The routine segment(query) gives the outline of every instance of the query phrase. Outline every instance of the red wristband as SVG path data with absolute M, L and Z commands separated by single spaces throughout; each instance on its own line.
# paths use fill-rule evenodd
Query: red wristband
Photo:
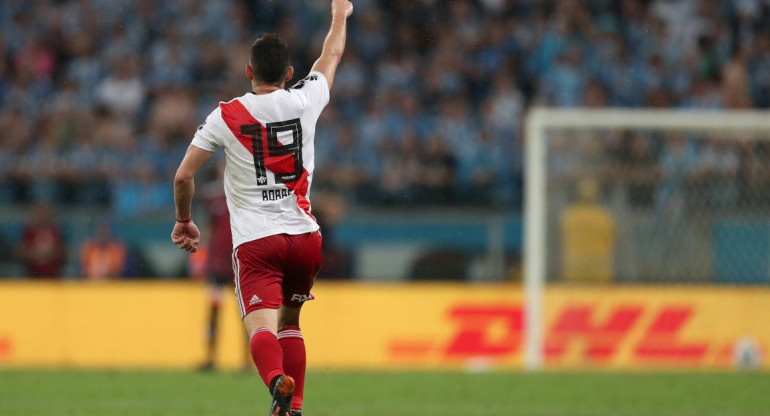
M 184 224 L 190 223 L 192 220 L 192 216 L 190 216 L 190 217 L 186 219 L 182 219 L 176 218 L 176 222 Z

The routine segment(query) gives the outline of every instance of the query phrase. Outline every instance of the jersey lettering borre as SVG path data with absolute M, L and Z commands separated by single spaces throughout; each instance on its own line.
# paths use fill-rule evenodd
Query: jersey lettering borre
M 314 171 L 314 140 L 316 123 L 321 112 L 330 99 L 328 85 L 323 73 L 313 71 L 291 88 L 260 95 L 249 93 L 228 102 L 221 102 L 198 129 L 192 141 L 192 145 L 211 152 L 223 146 L 226 156 L 224 186 L 230 218 L 234 248 L 246 242 L 276 234 L 301 234 L 318 230 L 319 226 L 312 215 L 308 197 Z

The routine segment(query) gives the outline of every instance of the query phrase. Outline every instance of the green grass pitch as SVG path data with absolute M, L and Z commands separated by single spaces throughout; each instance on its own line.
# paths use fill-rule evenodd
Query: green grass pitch
M 451 373 L 362 373 L 314 372 L 308 375 L 304 414 L 308 416 L 519 416 L 770 416 L 770 374 L 754 373 L 683 373 L 661 374 L 633 373 L 499 373 L 477 374 Z M 256 373 L 132 372 L 100 372 L 0 370 L 0 416 L 233 416 L 266 414 L 269 403 L 266 391 Z

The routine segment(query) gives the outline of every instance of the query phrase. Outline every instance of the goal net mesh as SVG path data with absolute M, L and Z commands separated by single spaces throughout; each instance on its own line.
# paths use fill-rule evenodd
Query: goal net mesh
M 770 131 L 752 132 L 667 131 L 633 128 L 593 129 L 548 128 L 545 133 L 547 151 L 547 279 L 572 283 L 702 283 L 764 283 L 770 281 L 770 157 Z
M 545 287 L 554 286 L 562 304 L 578 301 L 568 294 L 622 287 L 627 294 L 640 285 L 666 288 L 675 285 L 767 285 L 770 281 L 770 117 L 760 112 L 723 112 L 600 110 L 557 110 L 535 109 L 529 114 L 526 135 L 525 251 L 524 265 L 526 317 L 525 332 L 525 364 L 530 368 L 539 368 L 548 357 L 548 345 L 553 344 L 554 314 L 565 313 L 544 301 Z M 600 298 L 583 299 L 595 305 Z M 594 326 L 603 315 L 592 316 Z M 606 310 L 594 308 L 597 315 Z

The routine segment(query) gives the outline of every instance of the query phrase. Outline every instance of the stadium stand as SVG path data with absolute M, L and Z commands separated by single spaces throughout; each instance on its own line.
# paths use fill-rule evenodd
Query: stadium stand
M 336 192 L 352 205 L 403 206 L 425 205 L 501 207 L 515 211 L 521 206 L 523 115 L 529 106 L 729 108 L 770 108 L 770 6 L 758 0 L 505 1 L 501 0 L 407 1 L 358 0 L 350 31 L 350 47 L 340 67 L 331 105 L 319 121 L 315 190 Z M 327 13 L 324 2 L 90 0 L 3 1 L 0 19 L 0 205 L 21 207 L 42 200 L 69 207 L 102 207 L 120 218 L 168 211 L 172 205 L 171 177 L 196 128 L 215 102 L 243 94 L 249 87 L 242 73 L 248 44 L 261 32 L 277 31 L 289 41 L 298 75 L 306 73 L 317 51 Z M 739 175 L 760 195 L 768 188 L 768 168 L 761 161 L 770 150 L 765 143 L 730 148 L 726 151 L 693 150 L 692 156 L 713 168 L 713 175 Z M 603 149 L 641 170 L 665 163 L 666 149 L 653 139 L 640 138 L 633 149 Z M 656 183 L 627 183 L 634 188 L 632 204 L 648 205 Z

